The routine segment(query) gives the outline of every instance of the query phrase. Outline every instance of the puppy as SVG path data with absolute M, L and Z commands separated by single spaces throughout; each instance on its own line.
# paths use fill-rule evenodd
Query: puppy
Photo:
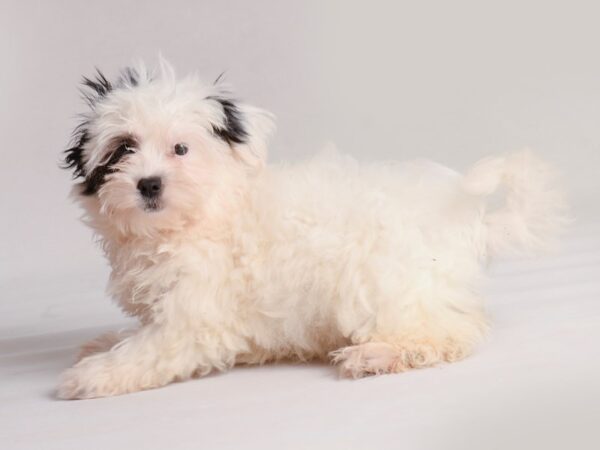
M 458 360 L 470 354 L 489 328 L 478 289 L 484 263 L 492 256 L 509 251 L 542 251 L 555 237 L 564 221 L 564 201 L 552 168 L 526 151 L 480 161 L 464 175 L 430 162 L 363 164 L 331 151 L 296 165 L 266 166 L 267 141 L 274 128 L 272 114 L 235 100 L 221 81 L 206 85 L 193 76 L 178 80 L 165 61 L 152 73 L 143 67 L 125 69 L 117 82 L 109 82 L 99 71 L 94 79 L 84 79 L 89 110 L 75 132 L 74 145 L 66 151 L 65 163 L 79 181 L 72 192 L 85 211 L 85 219 L 98 236 L 112 269 L 108 290 L 124 312 L 139 319 L 139 329 L 105 335 L 85 345 L 76 365 L 62 374 L 57 397 L 69 399 L 110 396 L 163 386 L 174 381 L 228 369 L 237 364 L 257 364 L 288 358 L 302 360 L 330 358 L 347 377 L 399 372 Z M 507 193 L 503 205 L 493 211 L 487 199 L 502 185 Z

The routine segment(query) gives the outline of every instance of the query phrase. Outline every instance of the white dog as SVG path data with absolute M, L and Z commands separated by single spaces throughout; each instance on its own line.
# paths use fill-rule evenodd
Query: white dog
M 154 74 L 141 67 L 125 70 L 117 83 L 110 83 L 100 72 L 94 80 L 84 79 L 90 110 L 76 131 L 74 146 L 67 151 L 66 163 L 82 181 L 75 186 L 75 195 L 85 210 L 87 223 L 96 231 L 112 267 L 109 291 L 126 313 L 138 317 L 141 323 L 138 330 L 102 336 L 84 346 L 79 362 L 63 374 L 57 396 L 67 399 L 101 397 L 148 389 L 240 364 L 257 364 L 285 358 L 332 358 L 343 374 L 355 377 L 403 371 L 460 359 L 469 354 L 486 333 L 487 323 L 478 289 L 486 259 L 503 251 L 543 249 L 555 237 L 563 221 L 564 202 L 552 169 L 526 151 L 480 161 L 464 176 L 431 162 L 360 164 L 333 151 L 297 165 L 266 166 L 267 140 L 274 127 L 271 113 L 235 101 L 219 80 L 210 86 L 192 76 L 177 81 L 168 63 L 162 62 Z M 498 210 L 489 212 L 486 199 L 503 184 L 507 198 Z

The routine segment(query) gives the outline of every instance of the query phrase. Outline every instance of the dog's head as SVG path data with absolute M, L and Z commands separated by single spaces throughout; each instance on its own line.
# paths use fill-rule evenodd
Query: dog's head
M 84 96 L 90 108 L 75 131 L 73 146 L 66 151 L 65 166 L 73 170 L 75 179 L 81 179 L 74 191 L 91 215 L 127 232 L 146 234 L 155 231 L 178 228 L 205 215 L 227 209 L 232 195 L 239 191 L 244 180 L 261 170 L 265 163 L 267 140 L 273 128 L 272 115 L 262 110 L 237 102 L 219 80 L 212 84 L 203 84 L 194 75 L 177 81 L 170 65 L 162 61 L 157 70 L 152 72 L 143 67 L 125 69 L 117 81 L 111 82 L 99 71 L 94 79 L 84 78 Z

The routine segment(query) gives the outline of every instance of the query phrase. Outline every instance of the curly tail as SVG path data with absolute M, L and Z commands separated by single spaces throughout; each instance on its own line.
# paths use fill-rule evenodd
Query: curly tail
M 485 222 L 487 226 L 487 250 L 490 255 L 513 253 L 528 253 L 543 252 L 553 246 L 565 225 L 569 222 L 567 205 L 558 172 L 554 167 L 538 158 L 529 150 L 524 150 L 501 157 L 492 157 L 481 160 L 470 169 L 463 180 L 463 188 L 472 195 L 488 197 L 503 187 L 505 192 L 503 204 L 499 209 L 488 211 L 491 201 L 486 202 Z

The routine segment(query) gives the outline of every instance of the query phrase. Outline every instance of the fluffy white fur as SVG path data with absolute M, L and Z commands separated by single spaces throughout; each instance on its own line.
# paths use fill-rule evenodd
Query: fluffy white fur
M 409 370 L 464 358 L 484 336 L 488 327 L 478 287 L 486 260 L 500 252 L 541 250 L 554 238 L 563 221 L 564 202 L 551 168 L 527 151 L 479 161 L 465 176 L 429 161 L 363 164 L 332 151 L 296 165 L 265 165 L 267 139 L 273 127 L 271 114 L 237 103 L 238 112 L 247 135 L 246 143 L 231 143 L 218 137 L 211 129 L 227 120 L 220 104 L 211 98 L 229 95 L 222 85 L 205 85 L 193 76 L 177 81 L 170 67 L 164 63 L 153 76 L 138 68 L 136 83 L 124 82 L 94 103 L 86 122 L 89 140 L 82 144 L 86 173 L 108 161 L 115 136 L 133 135 L 139 144 L 134 152 L 121 160 L 95 195 L 81 195 L 82 186 L 75 186 L 75 195 L 85 209 L 87 222 L 99 236 L 112 269 L 108 292 L 126 312 L 139 318 L 140 327 L 127 333 L 104 335 L 85 346 L 78 363 L 63 374 L 57 396 L 67 399 L 109 396 L 157 387 L 238 364 L 257 364 L 284 358 L 330 358 L 344 374 L 352 377 Z M 139 178 L 160 175 L 164 186 L 159 211 L 147 211 L 136 187 Z M 504 205 L 490 212 L 487 199 L 502 185 L 506 191 Z M 173 153 L 174 144 L 185 141 L 190 151 L 182 157 Z

